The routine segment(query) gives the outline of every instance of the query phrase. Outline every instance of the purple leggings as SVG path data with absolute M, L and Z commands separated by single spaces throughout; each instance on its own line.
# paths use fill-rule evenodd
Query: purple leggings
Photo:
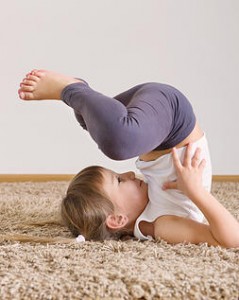
M 76 118 L 83 128 L 87 130 L 103 153 L 110 158 L 116 160 L 123 160 L 132 158 L 154 150 L 164 150 L 175 146 L 187 137 L 192 131 L 196 123 L 196 119 L 191 105 L 185 96 L 175 88 L 166 84 L 154 83 L 146 83 L 138 85 L 112 98 L 95 91 L 86 83 L 73 83 L 64 89 L 61 96 L 62 100 L 69 106 L 73 108 Z

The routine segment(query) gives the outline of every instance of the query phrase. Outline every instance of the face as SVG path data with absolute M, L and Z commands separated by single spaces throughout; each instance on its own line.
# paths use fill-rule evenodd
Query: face
M 146 206 L 148 202 L 148 189 L 147 184 L 143 181 L 135 177 L 134 172 L 130 172 L 119 174 L 107 169 L 106 168 L 103 174 L 105 179 L 103 185 L 105 191 L 114 205 L 116 210 L 120 213 L 125 214 L 128 218 L 130 222 L 135 222 L 138 216 L 142 213 Z

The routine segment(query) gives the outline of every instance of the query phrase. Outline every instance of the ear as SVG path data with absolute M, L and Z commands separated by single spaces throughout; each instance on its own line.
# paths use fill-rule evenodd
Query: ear
M 128 217 L 126 215 L 120 214 L 110 214 L 112 215 L 108 215 L 106 219 L 106 225 L 111 229 L 120 229 L 126 227 L 126 226 L 128 222 Z

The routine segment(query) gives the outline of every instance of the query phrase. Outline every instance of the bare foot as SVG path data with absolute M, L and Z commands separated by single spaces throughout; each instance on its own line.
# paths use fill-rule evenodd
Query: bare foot
M 42 100 L 51 99 L 60 100 L 61 93 L 64 88 L 68 85 L 73 83 L 82 82 L 82 81 L 77 79 L 60 74 L 51 71 L 43 70 L 34 70 L 29 73 L 26 76 L 22 81 L 20 85 L 20 89 L 18 91 L 19 97 L 23 100 Z

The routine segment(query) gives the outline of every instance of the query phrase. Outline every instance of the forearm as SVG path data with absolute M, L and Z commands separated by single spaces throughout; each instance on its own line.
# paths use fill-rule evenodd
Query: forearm
M 201 190 L 193 193 L 189 196 L 191 199 L 198 207 L 203 213 L 207 219 L 209 223 L 209 227 L 211 232 L 214 237 L 219 243 L 221 245 L 227 247 L 239 247 L 239 223 L 221 203 L 217 201 L 215 197 L 211 194 L 202 188 Z

